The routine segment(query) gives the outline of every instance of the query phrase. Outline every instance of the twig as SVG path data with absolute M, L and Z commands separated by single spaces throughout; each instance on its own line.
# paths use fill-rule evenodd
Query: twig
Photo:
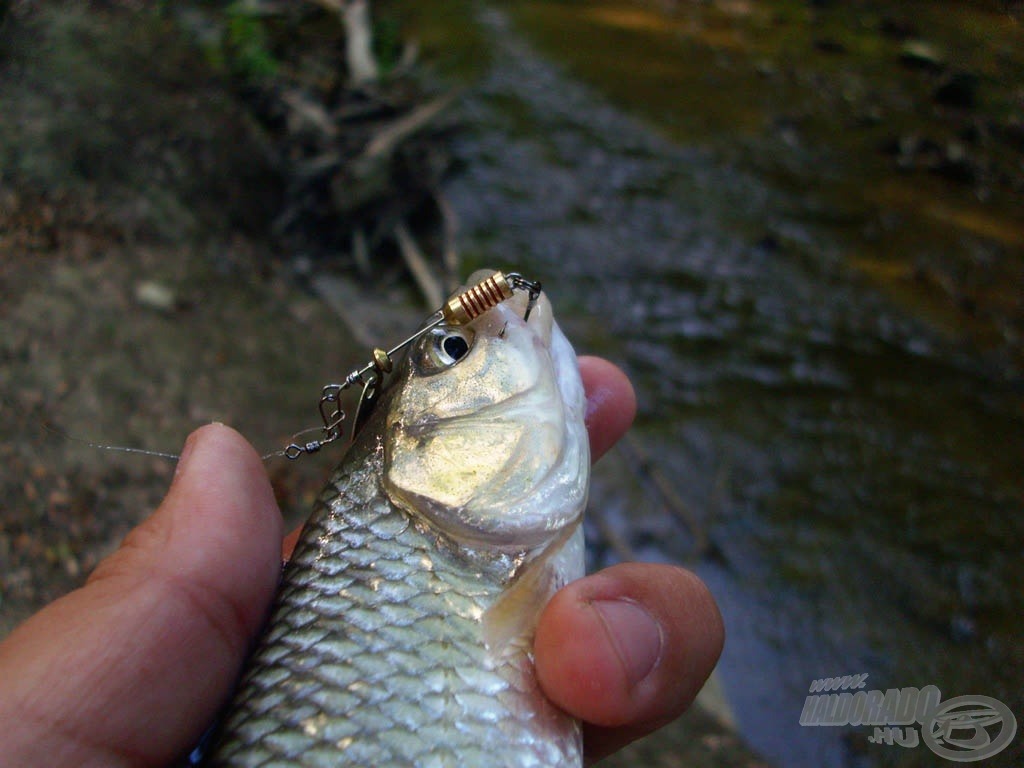
M 281 101 L 291 110 L 290 117 L 299 122 L 299 126 L 290 127 L 293 133 L 298 131 L 300 127 L 308 126 L 331 140 L 338 135 L 338 126 L 327 111 L 321 104 L 311 100 L 299 91 L 291 90 L 281 94 Z
M 400 221 L 394 228 L 394 234 L 401 253 L 429 308 L 435 309 L 441 306 L 444 296 L 441 286 L 431 270 L 419 248 L 404 222 Z
M 446 94 L 416 108 L 403 117 L 396 120 L 379 132 L 366 146 L 360 159 L 365 160 L 372 160 L 390 154 L 398 144 L 421 129 L 432 120 L 450 104 L 453 98 L 451 94 Z
M 699 556 L 708 550 L 708 542 L 706 532 L 696 517 L 675 489 L 672 483 L 652 460 L 638 440 L 632 433 L 627 433 L 625 437 L 618 445 L 619 450 L 627 460 L 627 464 L 637 476 L 647 481 L 647 486 L 653 489 L 665 508 L 681 523 L 687 528 L 694 540 L 694 555 Z
M 323 274 L 315 274 L 311 281 L 312 288 L 342 320 L 349 329 L 353 338 L 361 345 L 367 349 L 372 349 L 380 343 L 377 337 L 363 320 L 363 314 L 354 308 L 359 306 L 355 296 L 353 295 L 354 289 L 348 281 L 334 276 Z
M 432 193 L 441 216 L 443 225 L 443 259 L 445 288 L 450 292 L 454 292 L 460 285 L 460 261 L 456 245 L 458 222 L 457 214 L 448 200 L 439 189 L 435 188 Z
M 372 24 L 370 19 L 369 4 L 368 0 L 347 0 L 343 8 L 342 20 L 346 30 L 346 56 L 351 83 L 358 85 L 377 82 L 379 76 L 379 68 L 372 50 Z
M 413 70 L 419 58 L 420 50 L 420 46 L 418 41 L 414 39 L 405 44 L 398 62 L 393 68 L 390 75 L 393 76 L 407 73 Z
M 353 233 L 352 238 L 352 247 L 353 257 L 357 268 L 363 277 L 369 277 L 371 274 L 371 268 L 368 248 L 365 233 L 361 227 L 357 227 Z
M 368 0 L 311 0 L 316 4 L 332 12 L 338 16 L 346 31 L 346 58 L 350 79 L 355 86 L 375 82 L 379 79 L 379 69 L 372 51 L 372 28 Z
M 617 556 L 621 562 L 637 562 L 639 558 L 636 552 L 626 539 L 611 526 L 602 508 L 598 507 L 588 510 L 589 517 L 595 525 L 601 537 Z
M 343 164 L 343 157 L 338 151 L 329 151 L 308 159 L 295 161 L 293 176 L 297 181 L 304 183 L 323 176 L 335 170 Z

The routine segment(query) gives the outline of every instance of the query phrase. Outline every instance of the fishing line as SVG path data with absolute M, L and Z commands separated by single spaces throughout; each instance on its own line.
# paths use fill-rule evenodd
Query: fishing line
M 107 451 L 146 456 L 176 461 L 180 459 L 181 454 L 129 446 L 108 444 L 71 434 L 48 419 L 41 417 L 37 423 L 42 430 L 63 440 L 80 444 L 92 448 Z M 0 393 L 0 410 L 19 414 L 23 417 L 32 418 L 32 409 L 27 408 L 17 402 L 6 394 Z M 288 456 L 286 449 L 281 449 L 265 453 L 260 456 L 261 462 Z M 320 431 L 316 427 L 303 430 L 294 434 L 290 437 L 291 441 L 311 432 Z
M 181 455 L 176 454 L 134 447 L 104 444 L 71 435 L 62 429 L 43 419 L 42 424 L 43 429 L 64 439 L 91 447 L 104 450 L 126 453 L 145 455 L 177 461 Z
M 49 422 L 44 420 L 42 424 L 43 429 L 63 439 L 98 449 L 117 452 L 157 457 L 176 461 L 181 458 L 179 454 L 127 446 L 113 445 L 100 443 L 71 435 L 62 429 Z M 285 449 L 275 451 L 269 452 L 260 456 L 261 461 L 266 462 L 273 459 L 287 456 Z M 291 441 L 310 432 L 319 431 L 318 428 L 311 428 L 300 431 L 291 436 Z
M 115 451 L 122 454 L 135 454 L 141 456 L 151 456 L 161 459 L 168 459 L 172 461 L 176 461 L 181 458 L 181 454 L 169 454 L 162 451 L 152 451 L 128 445 L 110 445 L 76 436 L 65 431 L 43 419 L 42 425 L 45 430 L 58 437 L 92 447 L 101 451 Z M 261 455 L 260 462 L 267 462 L 273 459 L 282 459 L 288 455 L 284 449 Z M 290 439 L 294 440 L 299 437 L 310 432 L 319 432 L 319 427 L 310 427 L 292 435 Z

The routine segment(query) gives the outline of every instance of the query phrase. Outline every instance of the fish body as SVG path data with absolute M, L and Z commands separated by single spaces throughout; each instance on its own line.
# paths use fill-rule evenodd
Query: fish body
M 583 574 L 582 516 L 589 479 L 588 439 L 583 422 L 584 397 L 573 351 L 555 323 L 545 296 L 524 322 L 525 304 L 516 296 L 461 328 L 439 327 L 416 342 L 321 495 L 286 568 L 265 634 L 253 655 L 204 766 L 582 766 L 580 725 L 547 700 L 534 677 L 531 636 L 541 609 L 556 589 Z

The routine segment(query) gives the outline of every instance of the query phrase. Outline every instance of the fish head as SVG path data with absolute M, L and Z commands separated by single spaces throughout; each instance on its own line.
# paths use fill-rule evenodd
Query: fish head
M 586 503 L 590 466 L 588 437 L 584 423 L 585 397 L 573 349 L 554 321 L 550 302 L 543 292 L 526 320 L 527 297 L 519 293 L 463 326 L 441 325 L 424 335 L 410 350 L 402 369 L 386 416 L 383 488 L 394 503 L 462 545 L 520 552 L 547 544 L 578 522 Z M 470 286 L 492 274 L 489 270 L 471 276 Z

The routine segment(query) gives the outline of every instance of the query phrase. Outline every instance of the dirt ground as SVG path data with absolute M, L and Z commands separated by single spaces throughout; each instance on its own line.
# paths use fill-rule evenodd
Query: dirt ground
M 0 39 L 0 160 L 0 463 L 0 636 L 38 607 L 81 583 L 94 566 L 159 501 L 173 472 L 174 461 L 102 450 L 56 434 L 48 423 L 78 439 L 175 453 L 191 429 L 215 419 L 237 427 L 264 453 L 281 447 L 296 430 L 316 426 L 319 387 L 344 376 L 365 355 L 330 309 L 301 288 L 262 225 L 274 197 L 273 170 L 260 134 L 222 81 L 195 61 L 195 53 L 155 15 L 136 26 L 120 11 L 65 12 L 51 6 L 7 18 Z M 302 516 L 335 456 L 326 451 L 317 460 L 267 462 L 283 507 L 292 519 Z
M 5 393 L 2 419 L 4 472 L 0 476 L 4 505 L 0 523 L 0 590 L 3 629 L 78 583 L 160 499 L 173 471 L 174 461 L 97 449 L 47 431 L 50 423 L 74 437 L 105 443 L 176 453 L 191 428 L 215 419 L 238 427 L 264 453 L 283 446 L 292 432 L 317 424 L 316 402 L 321 384 L 340 378 L 358 362 L 356 352 L 339 321 L 321 304 L 278 276 L 255 278 L 211 270 L 208 257 L 185 248 L 125 246 L 112 241 L 107 232 L 66 231 L 25 259 L 11 258 L 4 247 L 0 254 L 4 261 L 0 389 Z M 294 520 L 308 506 L 324 475 L 323 462 L 273 460 L 268 464 L 281 504 Z M 162 310 L 140 304 L 137 294 L 145 280 L 174 292 L 174 307 Z

